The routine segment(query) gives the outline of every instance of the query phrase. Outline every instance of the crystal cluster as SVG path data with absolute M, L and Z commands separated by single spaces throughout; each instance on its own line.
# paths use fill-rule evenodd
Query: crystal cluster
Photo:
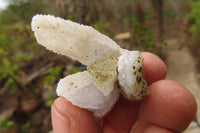
M 82 25 L 74 22 L 50 15 L 35 15 L 32 19 L 31 26 L 38 43 L 50 50 L 56 53 L 64 55 L 72 58 L 87 66 L 87 71 L 79 72 L 75 74 L 67 76 L 60 80 L 57 86 L 57 94 L 64 97 L 73 104 L 82 108 L 85 108 L 91 111 L 93 111 L 95 116 L 100 117 L 104 116 L 114 105 L 118 99 L 121 94 L 128 99 L 133 100 L 139 100 L 143 98 L 150 93 L 146 82 L 144 78 L 143 59 L 141 53 L 138 51 L 130 51 L 120 48 L 113 40 L 106 36 L 89 26 Z

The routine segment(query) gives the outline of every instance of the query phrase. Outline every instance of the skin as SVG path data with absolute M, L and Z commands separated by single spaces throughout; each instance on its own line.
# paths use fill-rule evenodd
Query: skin
M 191 93 L 182 85 L 174 81 L 169 80 L 165 80 L 166 75 L 167 71 L 166 67 L 162 60 L 157 56 L 150 53 L 146 52 L 142 53 L 144 60 L 145 79 L 146 79 L 150 89 L 150 95 L 141 101 L 129 101 L 125 99 L 121 96 L 119 100 L 111 111 L 101 120 L 93 117 L 92 113 L 86 110 L 73 105 L 68 101 L 62 97 L 57 98 L 54 102 L 51 109 L 52 113 L 52 121 L 54 133 L 103 133 L 130 133 L 131 130 L 134 133 L 179 133 L 185 130 L 194 118 L 196 113 L 197 107 L 196 101 Z M 131 127 L 134 125 L 134 128 Z

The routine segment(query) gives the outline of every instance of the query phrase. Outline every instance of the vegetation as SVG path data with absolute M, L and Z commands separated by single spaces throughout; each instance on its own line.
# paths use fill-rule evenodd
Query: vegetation
M 28 133 L 29 129 L 30 131 L 31 123 L 29 121 L 27 122 L 26 123 L 21 125 L 20 130 L 21 133 Z
M 188 14 L 188 15 L 191 21 L 192 19 L 193 23 L 189 29 L 189 32 L 196 38 L 194 39 L 199 39 L 200 33 L 200 7 L 199 9 L 200 5 L 200 1 L 198 0 L 194 1 L 190 0 L 189 3 L 191 10 Z
M 37 4 L 29 3 L 21 3 L 23 4 L 15 5 L 11 5 L 5 10 L 0 13 L 0 66 L 0 80 L 1 84 L 3 84 L 8 85 L 11 80 L 17 80 L 17 76 L 16 72 L 20 71 L 20 67 L 18 64 L 21 62 L 27 61 L 31 60 L 32 53 L 38 51 L 38 46 L 34 44 L 36 44 L 34 36 L 30 28 L 30 23 L 32 15 L 36 13 L 35 8 L 39 6 Z M 18 49 L 17 51 L 15 50 Z
M 14 122 L 10 120 L 5 119 L 5 120 L 0 121 L 0 131 L 8 130 L 9 129 L 14 126 Z
M 165 11 L 164 14 L 165 17 L 170 18 L 172 19 L 176 17 L 176 13 L 173 11 Z
M 56 83 L 54 82 L 58 80 L 55 79 L 58 79 L 60 77 L 62 70 L 62 68 L 58 66 L 54 66 L 56 67 L 51 67 L 49 70 L 49 74 L 44 77 L 44 81 L 43 82 L 46 87 L 50 89 L 52 89 L 53 86 L 51 85 Z
M 154 44 L 153 39 L 153 33 L 150 31 L 151 30 L 144 25 L 136 22 L 133 25 L 133 30 L 134 28 L 133 32 L 132 37 L 133 35 L 133 40 L 134 42 L 132 43 L 138 46 L 141 45 L 144 45 L 148 51 L 152 51 L 152 49 Z
M 21 83 L 21 78 L 20 74 L 24 73 L 24 64 L 28 63 L 34 58 L 41 56 L 43 52 L 40 46 L 36 43 L 35 38 L 31 29 L 30 24 L 32 16 L 37 13 L 45 13 L 44 6 L 43 2 L 31 2 L 33 3 L 28 2 L 26 3 L 12 4 L 7 7 L 7 9 L 0 12 L 0 90 L 4 88 L 8 88 L 8 92 L 7 96 L 11 95 L 21 100 L 21 95 L 30 91 L 24 89 L 28 87 L 28 86 L 23 87 Z M 8 129 L 13 128 L 19 123 L 19 132 L 26 132 L 30 129 L 31 125 L 30 121 L 26 117 L 21 117 L 24 119 L 22 123 L 17 120 L 17 124 L 15 122 L 16 119 L 5 119 L 0 122 L 0 131 L 10 130 Z M 15 110 L 16 116 L 18 117 L 24 113 L 18 106 Z M 39 87 L 30 87 L 30 90 L 34 90 L 33 93 L 36 94 L 35 88 Z M 55 73 L 57 73 L 57 68 L 55 71 L 52 67 L 52 73 L 57 76 Z M 28 95 L 30 94 L 25 94 Z M 3 105 L 2 108 L 3 110 Z

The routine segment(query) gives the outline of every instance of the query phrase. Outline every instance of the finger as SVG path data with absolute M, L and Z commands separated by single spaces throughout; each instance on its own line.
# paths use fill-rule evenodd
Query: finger
M 157 126 L 162 127 L 164 132 L 166 128 L 167 129 L 176 132 L 181 132 L 185 130 L 190 123 L 194 118 L 196 113 L 197 107 L 196 101 L 195 100 L 193 96 L 185 87 L 178 83 L 173 81 L 166 80 L 162 80 L 152 84 L 150 87 L 150 95 L 145 99 L 141 105 L 139 113 L 138 122 L 138 123 L 135 127 L 133 133 L 138 133 L 143 132 L 149 128 L 151 126 Z
M 104 118 L 103 125 L 103 132 L 106 133 L 129 133 L 133 124 L 136 122 L 138 114 L 139 102 L 129 102 L 122 97 L 120 99 L 110 113 Z
M 79 133 L 83 132 L 86 133 L 100 133 L 100 129 L 97 124 L 96 124 L 94 119 L 92 113 L 86 110 L 73 105 L 64 98 L 62 97 L 60 97 L 55 100 L 53 105 L 51 109 L 52 118 L 52 122 L 54 133 L 72 133 L 70 132 Z
M 137 120 L 139 104 L 141 103 L 135 101 L 131 102 L 126 102 L 129 100 L 124 100 L 124 98 L 121 98 L 110 113 L 105 117 L 103 127 L 103 131 L 106 133 L 117 133 L 130 132 L 130 130 L 132 126 L 136 121 Z M 147 80 L 148 84 L 152 84 L 151 83 L 165 78 L 167 72 L 166 67 L 162 60 L 157 56 L 153 54 L 147 52 L 143 52 L 145 53 L 142 53 L 144 59 L 144 63 L 145 79 Z
M 151 53 L 147 52 L 143 52 L 142 54 L 144 59 L 144 66 L 145 74 L 145 78 L 148 84 L 148 85 L 152 84 L 152 83 L 162 79 L 165 79 L 167 73 L 167 69 L 166 66 L 162 60 L 157 56 Z
M 151 124 L 151 125 L 147 127 L 143 133 L 178 133 L 174 131 L 166 128 Z M 138 133 L 138 132 L 137 131 L 137 133 Z

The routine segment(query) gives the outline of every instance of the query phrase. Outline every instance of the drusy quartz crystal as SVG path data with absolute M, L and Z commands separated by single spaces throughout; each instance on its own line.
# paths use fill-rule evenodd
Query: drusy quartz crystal
M 81 72 L 71 75 L 69 75 L 60 80 L 57 87 L 57 94 L 64 97 L 73 104 L 82 108 L 85 108 L 93 112 L 95 116 L 100 117 L 104 116 L 114 105 L 118 99 L 121 92 L 126 99 L 135 100 L 139 100 L 143 98 L 149 94 L 149 90 L 146 82 L 144 78 L 143 59 L 141 53 L 138 51 L 129 51 L 121 48 L 111 39 L 107 36 L 102 34 L 96 30 L 91 27 L 76 23 L 69 20 L 65 20 L 61 18 L 50 15 L 35 15 L 32 19 L 31 26 L 38 43 L 50 50 L 56 53 L 64 55 L 72 58 L 87 66 L 87 71 Z

